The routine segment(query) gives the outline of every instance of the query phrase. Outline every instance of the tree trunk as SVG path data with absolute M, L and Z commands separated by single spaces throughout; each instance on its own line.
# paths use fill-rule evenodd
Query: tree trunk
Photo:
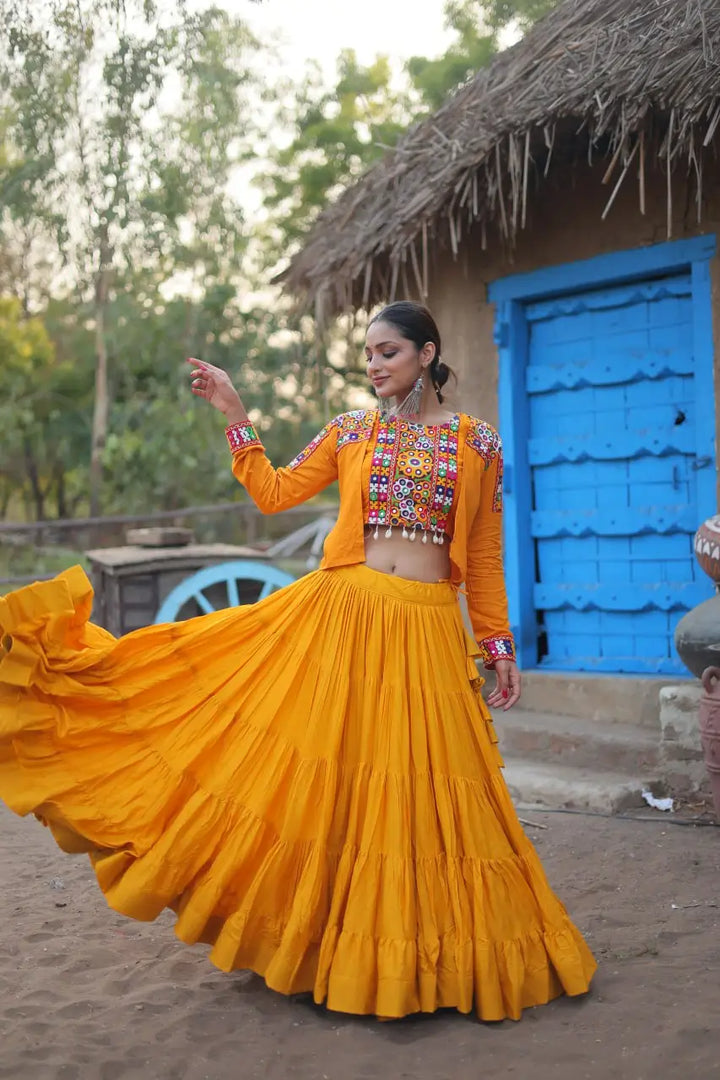
M 45 514 L 45 508 L 44 503 L 45 497 L 45 493 L 40 482 L 37 464 L 32 454 L 32 444 L 30 438 L 24 439 L 24 448 L 26 469 L 26 473 L 30 483 L 35 514 L 35 520 L 38 521 L 44 520 Z
M 6 518 L 14 491 L 13 486 L 8 482 L 4 482 L 0 489 L 0 519 L 4 520 Z
M 103 456 L 107 438 L 109 408 L 108 385 L 108 365 L 105 332 L 105 318 L 109 287 L 110 255 L 106 234 L 101 239 L 99 254 L 99 264 L 95 292 L 95 351 L 96 355 L 95 370 L 94 398 L 89 485 L 90 517 L 97 517 L 101 512 Z
M 66 496 L 65 479 L 65 471 L 62 465 L 58 464 L 55 469 L 55 484 L 56 510 L 58 519 L 64 519 L 68 517 Z

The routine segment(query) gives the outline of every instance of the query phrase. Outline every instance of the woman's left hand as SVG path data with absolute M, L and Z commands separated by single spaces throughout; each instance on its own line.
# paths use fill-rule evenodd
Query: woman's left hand
M 488 695 L 487 702 L 490 707 L 501 708 L 506 711 L 516 704 L 521 695 L 521 676 L 518 666 L 514 661 L 506 660 L 497 660 L 494 665 L 496 676 L 496 685 L 493 691 Z

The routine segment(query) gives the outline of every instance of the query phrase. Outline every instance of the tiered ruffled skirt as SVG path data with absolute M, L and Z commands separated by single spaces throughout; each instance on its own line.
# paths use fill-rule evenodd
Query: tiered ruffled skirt
M 252 969 L 283 994 L 310 991 L 331 1009 L 392 1017 L 449 1006 L 492 1020 L 519 1016 L 523 1008 L 587 990 L 595 965 L 587 946 L 548 885 L 536 853 L 519 825 L 502 776 L 490 718 L 477 689 L 476 670 L 452 586 L 411 582 L 358 566 L 314 573 L 252 606 L 225 610 L 182 623 L 151 626 L 118 639 L 88 621 L 93 592 L 79 567 L 0 599 L 0 795 L 17 814 L 37 813 L 66 852 L 88 852 L 110 907 L 136 919 L 151 920 L 167 906 L 177 913 L 176 933 L 183 942 L 209 942 L 213 962 L 223 970 Z

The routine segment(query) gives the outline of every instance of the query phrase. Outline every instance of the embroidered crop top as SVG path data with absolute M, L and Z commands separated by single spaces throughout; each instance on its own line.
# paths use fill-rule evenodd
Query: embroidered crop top
M 306 501 L 335 480 L 340 480 L 340 509 L 337 522 L 326 538 L 321 569 L 364 562 L 363 525 L 370 527 L 378 538 L 398 529 L 407 539 L 443 543 L 449 537 L 451 581 L 458 586 L 464 581 L 467 587 L 468 610 L 481 656 L 488 667 L 499 659 L 515 659 L 514 642 L 509 630 L 501 547 L 502 451 L 498 432 L 484 421 L 460 413 L 443 425 L 425 426 L 400 418 L 382 418 L 375 409 L 346 412 L 330 421 L 286 468 L 275 469 L 268 460 L 258 434 L 249 422 L 232 425 L 225 430 L 233 458 L 233 473 L 263 512 L 274 513 Z
M 458 471 L 458 433 L 460 420 L 457 414 L 449 423 L 435 426 L 426 426 L 399 418 L 379 418 L 369 451 L 365 458 L 362 472 L 363 522 L 374 529 L 374 537 L 379 538 L 381 528 L 385 536 L 390 537 L 395 529 L 402 530 L 402 536 L 411 540 L 420 538 L 426 543 L 431 536 L 433 542 L 443 544 L 446 536 L 452 537 L 453 507 Z

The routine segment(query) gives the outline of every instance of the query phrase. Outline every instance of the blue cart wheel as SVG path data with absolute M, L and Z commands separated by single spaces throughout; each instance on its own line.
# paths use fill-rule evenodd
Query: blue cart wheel
M 237 606 L 241 601 L 238 583 L 257 583 L 257 592 L 252 601 L 243 598 L 243 602 L 252 602 L 263 599 L 275 590 L 290 584 L 295 580 L 291 575 L 273 566 L 248 560 L 222 562 L 195 572 L 173 589 L 164 600 L 155 617 L 155 623 L 173 622 L 183 617 L 181 613 L 185 605 L 195 602 L 191 614 L 208 613 L 227 607 Z M 225 584 L 227 603 L 212 603 L 205 594 L 206 589 Z

